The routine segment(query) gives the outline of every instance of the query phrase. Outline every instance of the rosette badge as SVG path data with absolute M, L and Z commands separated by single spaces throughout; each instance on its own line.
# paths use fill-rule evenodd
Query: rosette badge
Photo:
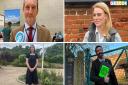
M 24 33 L 21 31 L 20 31 L 16 34 L 15 38 L 16 42 L 23 42 L 24 40 Z

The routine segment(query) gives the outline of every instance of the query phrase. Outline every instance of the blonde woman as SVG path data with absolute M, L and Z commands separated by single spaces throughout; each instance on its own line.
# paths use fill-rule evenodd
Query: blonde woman
M 99 2 L 95 4 L 94 4 L 92 8 L 93 8 L 93 22 L 89 27 L 89 29 L 86 33 L 84 37 L 83 42 L 120 42 L 122 41 L 120 36 L 118 32 L 112 27 L 111 15 L 110 14 L 109 7 L 103 2 Z

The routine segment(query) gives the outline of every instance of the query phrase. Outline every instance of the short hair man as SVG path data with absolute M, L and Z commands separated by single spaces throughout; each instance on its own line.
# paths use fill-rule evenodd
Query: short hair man
M 47 42 L 51 41 L 51 38 L 50 33 L 45 27 L 41 26 L 39 26 L 36 22 L 36 17 L 38 13 L 38 0 L 24 0 L 23 5 L 23 12 L 25 19 L 25 23 L 24 25 L 17 28 L 13 30 L 12 29 L 10 40 L 12 42 L 18 41 L 17 39 L 19 38 L 16 38 L 20 36 L 20 39 L 22 36 L 21 42 Z M 22 32 L 21 34 L 19 33 Z
M 3 41 L 5 42 L 9 42 L 10 40 L 10 36 L 12 23 L 10 22 L 8 22 L 7 24 L 7 28 L 6 26 L 2 31 Z
M 103 56 L 103 50 L 102 46 L 96 46 L 95 50 L 97 57 L 97 59 L 92 62 L 91 74 L 90 79 L 91 77 L 91 82 L 92 80 L 95 84 L 96 85 L 118 85 L 118 83 L 113 69 L 111 61 L 109 59 L 105 59 Z M 102 77 L 104 76 L 100 76 L 100 74 L 102 66 L 105 66 L 105 68 L 109 68 L 109 70 L 107 74 L 107 76 Z

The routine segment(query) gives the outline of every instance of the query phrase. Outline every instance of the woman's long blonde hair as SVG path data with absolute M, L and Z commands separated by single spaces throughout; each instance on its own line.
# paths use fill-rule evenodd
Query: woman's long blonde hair
M 107 19 L 106 20 L 104 26 L 104 28 L 103 28 L 105 32 L 104 33 L 104 34 L 107 38 L 110 37 L 109 32 L 110 28 L 112 28 L 112 22 L 109 8 L 110 7 L 106 6 L 108 5 L 103 2 L 99 2 L 95 4 L 94 4 L 92 8 L 94 9 L 95 8 L 101 8 L 107 16 L 109 18 Z

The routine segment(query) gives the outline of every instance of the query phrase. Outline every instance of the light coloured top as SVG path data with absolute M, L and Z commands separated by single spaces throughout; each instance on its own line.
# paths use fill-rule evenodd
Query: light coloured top
M 31 27 L 33 27 L 32 34 L 33 42 L 37 42 L 37 26 L 36 21 L 35 24 Z M 27 36 L 29 33 L 29 28 L 30 26 L 26 23 L 25 22 L 24 32 L 25 36 L 24 34 L 25 37 L 24 42 L 28 42 L 28 36 Z
M 98 41 L 96 38 L 96 42 L 107 42 L 104 40 L 106 40 L 104 36 L 100 36 L 102 35 L 98 32 L 97 27 L 95 32 L 96 36 L 97 38 L 98 36 Z M 121 38 L 118 32 L 117 34 L 116 32 L 115 37 L 115 42 L 122 42 Z M 88 42 L 89 32 L 88 30 L 85 34 L 83 41 L 84 42 Z

